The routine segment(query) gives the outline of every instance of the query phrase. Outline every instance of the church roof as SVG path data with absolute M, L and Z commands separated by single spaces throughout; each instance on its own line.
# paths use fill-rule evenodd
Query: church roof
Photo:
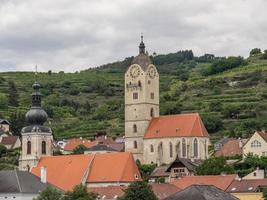
M 191 113 L 189 114 L 170 115 L 164 116 L 156 117 L 152 119 L 150 123 L 144 136 L 144 139 L 162 138 L 171 137 L 209 137 L 209 135 L 198 113 Z

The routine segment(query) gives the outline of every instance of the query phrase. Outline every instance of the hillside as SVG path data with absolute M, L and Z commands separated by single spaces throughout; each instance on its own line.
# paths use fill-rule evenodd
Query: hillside
M 214 141 L 226 135 L 238 137 L 250 135 L 254 130 L 267 128 L 267 60 L 261 55 L 254 55 L 247 59 L 239 57 L 219 58 L 209 54 L 199 57 L 194 57 L 192 51 L 180 51 L 176 53 L 164 55 L 156 55 L 152 58 L 160 73 L 160 98 L 161 114 L 172 114 L 188 112 L 199 112 L 202 116 L 205 123 Z M 110 135 L 115 137 L 124 135 L 124 100 L 123 95 L 124 73 L 131 62 L 132 56 L 120 62 L 112 63 L 77 73 L 38 73 L 38 79 L 42 86 L 43 106 L 49 115 L 49 124 L 53 129 L 56 138 L 83 137 L 91 137 L 98 132 L 105 131 Z M 0 73 L 0 118 L 9 118 L 15 126 L 13 130 L 19 130 L 23 124 L 23 117 L 30 104 L 31 86 L 34 80 L 34 74 L 27 72 L 11 72 L 7 73 Z M 8 105 L 8 101 L 10 94 L 12 83 L 9 81 L 14 82 L 19 96 L 19 106 Z

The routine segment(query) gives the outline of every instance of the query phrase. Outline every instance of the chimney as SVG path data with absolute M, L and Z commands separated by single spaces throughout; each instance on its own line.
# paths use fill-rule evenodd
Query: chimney
M 42 183 L 46 183 L 47 181 L 47 168 L 44 166 L 42 166 L 41 169 L 41 181 Z

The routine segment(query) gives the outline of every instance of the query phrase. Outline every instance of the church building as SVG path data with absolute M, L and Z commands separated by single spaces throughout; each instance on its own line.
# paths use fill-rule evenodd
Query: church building
M 125 150 L 133 153 L 135 159 L 140 161 L 145 164 L 156 163 L 159 165 L 164 164 L 168 164 L 174 161 L 176 157 L 194 159 L 204 159 L 208 158 L 208 145 L 210 144 L 209 135 L 198 113 L 182 114 L 178 115 L 160 116 L 159 113 L 160 109 L 159 104 L 159 74 L 155 65 L 153 65 L 151 60 L 145 51 L 145 45 L 143 41 L 143 36 L 141 36 L 141 42 L 139 46 L 139 54 L 133 60 L 125 74 Z
M 26 114 L 25 118 L 28 126 L 24 127 L 21 132 L 22 138 L 22 152 L 19 161 L 19 169 L 23 171 L 31 171 L 32 167 L 36 166 L 40 158 L 44 156 L 48 156 L 53 154 L 52 150 L 53 144 L 53 137 L 52 132 L 50 128 L 43 125 L 47 120 L 48 116 L 46 112 L 41 108 L 41 101 L 40 84 L 37 82 L 35 82 L 32 87 L 33 87 L 32 100 L 32 104 L 30 110 Z

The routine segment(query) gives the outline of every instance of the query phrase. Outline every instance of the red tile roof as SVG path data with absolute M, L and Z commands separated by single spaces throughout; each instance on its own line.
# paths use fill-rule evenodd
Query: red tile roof
M 235 179 L 238 176 L 236 175 L 216 175 L 212 176 L 186 176 L 176 180 L 172 182 L 171 183 L 175 185 L 175 186 L 179 188 L 184 189 L 189 186 L 194 185 L 212 185 L 220 189 L 225 191 L 229 186 Z
M 252 179 L 250 180 L 234 180 L 231 184 L 227 189 L 226 191 L 230 193 L 241 192 L 254 192 L 258 190 L 259 188 L 263 187 L 267 187 L 267 179 L 256 179 L 252 180 Z
M 159 200 L 164 199 L 172 195 L 181 190 L 182 189 L 180 189 L 174 185 L 165 183 L 160 184 L 158 183 L 153 183 L 152 185 L 151 183 L 152 189 L 154 193 L 158 198 Z
M 69 140 L 65 146 L 64 145 L 64 150 L 67 151 L 73 151 L 74 149 L 80 145 L 84 145 L 85 147 L 89 148 L 93 146 L 98 144 L 98 141 L 92 141 L 85 139 L 76 138 L 74 139 Z
M 231 139 L 224 144 L 222 146 L 219 150 L 215 152 L 215 156 L 222 156 L 229 157 L 237 155 L 242 155 L 242 146 L 243 144 L 241 140 L 239 139 Z M 241 146 L 240 144 L 241 142 Z
M 114 153 L 98 154 L 97 154 L 92 164 L 87 180 L 88 183 L 109 182 L 130 182 L 139 181 L 141 180 L 141 176 L 139 172 L 138 168 L 131 153 L 127 152 Z
M 136 181 L 141 180 L 141 177 L 135 162 L 131 153 L 125 152 L 115 152 L 117 153 L 95 154 L 69 155 L 59 156 L 53 156 L 41 157 L 41 158 L 37 166 L 30 171 L 35 175 L 40 176 L 40 170 L 42 166 L 47 167 L 47 181 L 51 184 L 56 186 L 65 191 L 70 190 L 76 185 L 81 183 L 83 180 L 89 183 L 94 183 L 125 182 L 127 183 Z
M 259 131 L 257 132 L 265 141 L 266 143 L 267 141 L 267 132 L 263 131 Z
M 154 178 L 161 177 L 166 177 L 170 176 L 170 172 L 166 172 L 168 168 L 168 166 L 159 166 L 161 167 L 156 167 L 151 174 L 150 177 Z
M 146 132 L 144 138 L 147 139 L 155 138 L 172 137 L 209 137 L 208 133 L 198 113 L 193 113 L 189 114 L 171 115 L 157 117 L 152 119 Z
M 6 145 L 14 145 L 19 138 L 18 136 L 9 136 L 5 137 L 2 137 L 2 139 L 1 144 Z

